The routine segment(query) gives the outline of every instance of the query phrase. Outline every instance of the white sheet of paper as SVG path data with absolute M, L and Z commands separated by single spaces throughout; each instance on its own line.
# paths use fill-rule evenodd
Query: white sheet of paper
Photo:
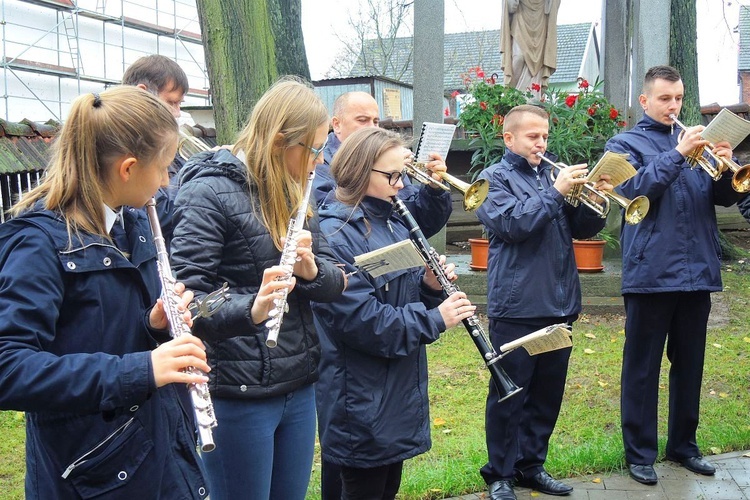
M 534 355 L 559 349 L 572 346 L 571 334 L 566 324 L 556 324 L 541 329 L 526 335 L 514 341 L 509 342 L 500 346 L 500 351 L 504 353 L 515 349 L 521 347 L 525 348 L 530 355 Z
M 409 268 L 423 266 L 424 262 L 410 239 L 407 239 L 355 257 L 355 266 L 375 277 L 391 272 Z
M 415 155 L 417 163 L 426 163 L 430 161 L 429 153 L 438 153 L 445 160 L 448 154 L 453 136 L 457 125 L 428 122 L 423 122 L 420 136 Z
M 714 144 L 723 141 L 728 141 L 732 149 L 736 149 L 739 144 L 750 134 L 750 121 L 744 119 L 725 108 L 723 108 L 704 130 L 700 136 Z

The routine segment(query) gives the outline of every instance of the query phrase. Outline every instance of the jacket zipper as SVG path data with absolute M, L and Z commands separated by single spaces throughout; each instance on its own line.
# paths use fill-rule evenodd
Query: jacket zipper
M 62 475 L 62 479 L 66 479 L 74 469 L 87 462 L 89 456 L 91 455 L 118 434 L 124 431 L 134 421 L 134 417 L 131 418 L 91 449 L 75 460 L 68 466 Z

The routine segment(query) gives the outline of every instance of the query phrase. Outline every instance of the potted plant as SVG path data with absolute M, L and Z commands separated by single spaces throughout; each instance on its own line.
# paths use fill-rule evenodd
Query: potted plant
M 573 239 L 573 247 L 576 266 L 579 272 L 590 273 L 601 272 L 604 270 L 603 259 L 605 247 L 609 247 L 615 249 L 619 248 L 619 239 L 607 226 L 594 237 L 587 239 Z

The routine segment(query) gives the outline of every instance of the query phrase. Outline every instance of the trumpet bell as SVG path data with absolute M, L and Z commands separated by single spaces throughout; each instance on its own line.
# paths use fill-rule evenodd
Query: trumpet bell
M 489 182 L 485 179 L 479 179 L 467 187 L 464 193 L 463 206 L 465 211 L 475 211 L 485 200 L 488 194 L 489 188 Z
M 750 192 L 750 163 L 737 169 L 733 175 L 732 180 L 732 185 L 734 190 L 740 193 L 746 193 Z
M 650 207 L 650 202 L 646 196 L 638 196 L 631 201 L 625 208 L 624 215 L 624 219 L 627 224 L 634 225 L 640 223 L 646 216 Z

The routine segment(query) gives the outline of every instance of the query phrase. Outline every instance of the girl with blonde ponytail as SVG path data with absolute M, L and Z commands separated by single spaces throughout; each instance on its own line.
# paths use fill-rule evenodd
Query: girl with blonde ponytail
M 275 280 L 286 272 L 278 263 L 289 224 L 301 205 L 309 173 L 322 161 L 328 126 L 327 109 L 308 85 L 288 78 L 277 82 L 260 98 L 231 152 L 226 149 L 197 154 L 178 173 L 180 188 L 175 203 L 174 228 L 171 252 L 174 274 L 201 298 L 225 282 L 229 283 L 231 299 L 213 316 L 198 323 L 192 332 L 206 340 L 209 363 L 214 367 L 209 384 L 219 426 L 213 431 L 217 449 L 204 457 L 213 500 L 245 498 L 303 500 L 309 483 L 315 439 L 315 404 L 313 383 L 317 380 L 321 346 L 312 321 L 311 301 L 327 302 L 338 297 L 344 288 L 344 275 L 335 265 L 312 208 L 306 206 L 307 219 L 297 241 L 297 259 L 291 281 Z M 284 288 L 288 292 L 287 305 L 276 348 L 266 347 L 266 322 L 274 300 Z
M 167 180 L 167 170 L 177 146 L 177 125 L 169 110 L 157 98 L 135 87 L 119 87 L 96 94 L 86 94 L 76 99 L 56 140 L 45 179 L 16 205 L 13 219 L 0 226 L 0 368 L 0 409 L 26 411 L 26 499 L 63 499 L 102 496 L 125 498 L 205 498 L 208 494 L 195 450 L 194 426 L 180 407 L 180 393 L 188 383 L 204 382 L 203 377 L 183 372 L 189 366 L 209 371 L 202 341 L 185 336 L 170 341 L 165 313 L 159 300 L 160 284 L 151 232 L 143 211 L 127 207 L 142 207 Z M 182 295 L 180 307 L 186 308 L 193 295 L 177 284 L 176 291 Z

